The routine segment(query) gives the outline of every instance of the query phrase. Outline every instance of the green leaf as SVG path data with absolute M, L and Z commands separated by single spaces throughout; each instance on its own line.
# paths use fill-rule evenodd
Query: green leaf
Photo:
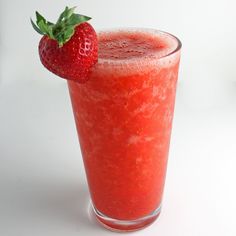
M 63 35 L 59 35 L 56 39 L 57 39 L 59 46 L 60 47 L 62 47 L 64 43 L 64 40 L 62 36 Z
M 74 29 L 72 26 L 71 28 L 67 28 L 64 33 L 64 41 L 66 42 L 71 38 L 74 33 Z
M 40 13 L 36 11 L 36 25 L 31 19 L 31 23 L 34 29 L 39 33 L 44 35 L 48 35 L 50 38 L 58 40 L 59 46 L 63 46 L 63 44 L 70 40 L 74 33 L 74 30 L 76 26 L 91 19 L 90 17 L 84 15 L 76 14 L 74 12 L 76 7 L 71 7 L 73 8 L 66 7 L 59 17 L 56 24 L 54 24 L 46 20 Z
M 70 18 L 73 13 L 74 15 L 74 9 L 75 11 L 76 7 L 71 7 L 73 8 L 69 8 L 67 12 L 67 16 L 66 14 L 65 18 Z
M 61 22 L 66 20 L 66 19 L 70 18 L 72 14 L 73 14 L 76 7 L 71 7 L 73 8 L 66 7 L 64 11 L 63 11 L 59 17 L 58 21 L 57 19 L 57 24 Z
M 44 20 L 42 20 L 38 22 L 38 26 L 41 31 L 46 34 L 48 34 L 48 27 Z
M 33 21 L 34 20 L 30 19 L 32 25 L 36 32 L 37 32 L 42 35 L 44 35 L 44 34 L 36 25 Z
M 79 14 L 75 14 L 78 15 L 80 18 L 82 23 L 83 22 L 88 21 L 93 18 L 83 15 Z
M 48 22 L 45 22 L 42 18 L 41 21 L 38 22 L 39 30 L 44 34 L 48 35 L 50 38 L 55 39 L 53 32 L 53 25 L 55 24 L 48 24 Z
M 45 23 L 46 23 L 46 19 L 38 12 L 36 10 L 36 20 L 37 26 L 39 22 L 42 21 Z
M 87 21 L 91 19 L 90 17 L 78 14 L 73 14 L 68 21 L 68 25 L 74 25 L 74 26 L 82 23 Z
M 53 25 L 55 24 L 48 24 L 48 29 L 47 27 L 48 31 L 48 36 L 53 39 L 55 39 L 53 32 Z
M 47 21 L 47 24 L 50 25 L 54 25 L 54 23 Z
M 56 24 L 58 24 L 61 20 L 62 22 L 62 20 L 65 16 L 66 15 L 69 8 L 66 6 L 65 10 L 61 13 L 58 19 Z

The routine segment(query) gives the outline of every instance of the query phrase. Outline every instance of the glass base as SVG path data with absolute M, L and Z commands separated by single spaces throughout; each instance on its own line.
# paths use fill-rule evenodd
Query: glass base
M 134 220 L 119 220 L 112 218 L 109 217 L 105 215 L 100 212 L 92 205 L 96 218 L 100 224 L 101 224 L 106 228 L 112 231 L 121 232 L 126 232 L 139 230 L 144 228 L 148 226 L 154 222 L 158 217 L 161 211 L 161 205 L 154 211 L 150 214 L 144 217 Z

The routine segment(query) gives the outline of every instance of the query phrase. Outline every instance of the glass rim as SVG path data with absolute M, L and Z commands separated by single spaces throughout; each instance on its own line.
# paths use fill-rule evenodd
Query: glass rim
M 176 36 L 166 31 L 161 30 L 153 28 L 143 27 L 115 27 L 113 28 L 103 28 L 99 30 L 98 31 L 98 39 L 100 34 L 122 32 L 135 32 L 135 31 L 139 32 L 143 32 L 150 33 L 155 36 L 155 35 L 162 34 L 160 35 L 165 35 L 172 38 L 176 43 L 176 47 L 168 53 L 158 57 L 153 58 L 151 59 L 160 60 L 166 58 L 180 51 L 182 47 L 182 43 L 180 39 Z M 100 58 L 98 59 L 102 62 L 112 62 L 115 64 L 119 64 L 119 62 L 124 62 L 124 61 L 123 59 L 114 59 Z M 137 58 L 127 59 L 125 61 L 129 62 L 135 61 L 136 60 L 145 59 L 145 57 L 135 57 Z

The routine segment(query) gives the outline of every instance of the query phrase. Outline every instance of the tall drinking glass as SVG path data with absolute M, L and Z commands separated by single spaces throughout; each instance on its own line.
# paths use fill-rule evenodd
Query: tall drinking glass
M 153 222 L 158 216 L 160 212 L 167 165 L 169 147 L 173 115 L 181 45 L 180 41 L 173 35 L 162 31 L 147 29 L 122 29 L 99 32 L 99 57 L 98 62 L 91 73 L 88 81 L 84 85 L 68 80 L 68 85 L 85 168 L 92 202 L 95 214 L 98 221 L 108 228 L 121 231 L 130 231 L 142 228 Z

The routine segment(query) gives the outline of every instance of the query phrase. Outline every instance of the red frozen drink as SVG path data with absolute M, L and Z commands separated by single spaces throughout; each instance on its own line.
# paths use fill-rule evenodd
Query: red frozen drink
M 124 231 L 129 231 L 139 229 L 153 222 L 160 213 L 167 163 L 173 115 L 181 45 L 180 41 L 172 35 L 161 31 L 145 29 L 125 29 L 99 33 L 99 57 L 87 83 L 81 84 L 68 80 L 69 89 L 85 168 L 92 201 L 97 219 L 108 228 Z

